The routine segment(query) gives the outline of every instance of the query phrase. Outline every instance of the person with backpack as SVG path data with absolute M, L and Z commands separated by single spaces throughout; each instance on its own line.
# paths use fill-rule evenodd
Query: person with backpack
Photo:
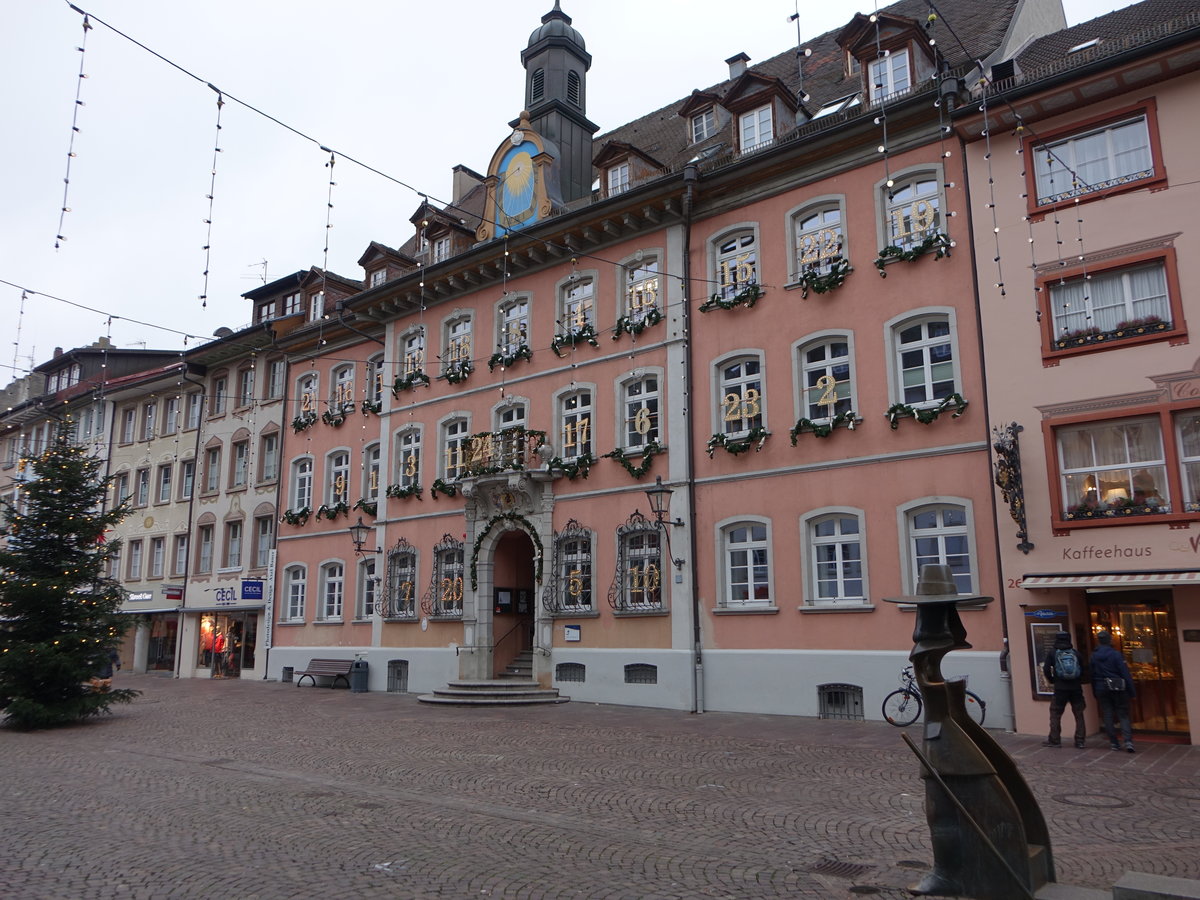
M 1050 707 L 1049 734 L 1042 746 L 1061 747 L 1061 720 L 1067 705 L 1071 707 L 1075 721 L 1074 746 L 1081 749 L 1086 745 L 1086 729 L 1084 715 L 1086 704 L 1082 688 L 1083 671 L 1078 653 L 1072 646 L 1071 635 L 1063 630 L 1056 634 L 1053 648 L 1048 652 L 1043 663 L 1043 672 L 1046 678 L 1053 686 L 1053 695 Z
M 1113 647 L 1111 634 L 1107 631 L 1099 631 L 1096 636 L 1098 645 L 1091 659 L 1091 675 L 1093 691 L 1101 710 L 1105 730 L 1109 738 L 1112 751 L 1122 749 L 1114 724 L 1114 718 L 1119 720 L 1124 749 L 1130 753 L 1136 752 L 1131 739 L 1130 701 L 1135 695 L 1135 687 L 1129 668 L 1123 655 Z

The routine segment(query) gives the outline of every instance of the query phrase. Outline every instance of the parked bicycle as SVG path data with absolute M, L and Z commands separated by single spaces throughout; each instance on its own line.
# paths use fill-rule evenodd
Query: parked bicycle
M 902 687 L 889 693 L 883 701 L 882 710 L 885 720 L 894 726 L 903 727 L 910 725 L 920 717 L 923 709 L 923 700 L 915 680 L 912 667 L 903 668 L 900 678 Z M 983 725 L 986 711 L 986 702 L 972 691 L 966 690 L 966 706 L 968 714 L 977 724 Z

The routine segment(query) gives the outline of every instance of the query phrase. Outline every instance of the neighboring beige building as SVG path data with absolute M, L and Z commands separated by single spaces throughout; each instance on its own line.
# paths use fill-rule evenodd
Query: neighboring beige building
M 1200 352 L 1190 340 L 1190 326 L 1200 324 L 1200 162 L 1195 151 L 1200 134 L 1200 17 L 1193 3 L 1150 0 L 1033 42 L 1015 59 L 991 67 L 991 88 L 957 119 L 957 130 L 970 141 L 967 155 L 991 423 L 996 430 L 1000 549 L 1017 730 L 1045 733 L 1050 692 L 1038 668 L 1057 630 L 1067 629 L 1081 648 L 1092 649 L 1096 631 L 1108 629 L 1129 661 L 1138 687 L 1132 713 L 1137 734 L 1200 744 L 1200 572 Z

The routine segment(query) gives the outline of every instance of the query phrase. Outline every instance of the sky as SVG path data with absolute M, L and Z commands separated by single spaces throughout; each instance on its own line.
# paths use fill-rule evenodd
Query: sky
M 55 348 L 83 347 L 106 335 L 117 347 L 177 350 L 207 340 L 218 327 L 237 328 L 251 321 L 251 304 L 240 295 L 267 281 L 316 265 L 351 278 L 362 278 L 357 261 L 372 239 L 395 248 L 409 238 L 420 192 L 448 202 L 452 168 L 461 163 L 481 173 L 522 106 L 525 75 L 518 55 L 554 0 L 442 0 L 204 0 L 75 0 L 74 6 L 95 18 L 84 42 L 83 17 L 64 0 L 2 0 L 0 15 L 0 385 L 51 358 Z M 726 0 L 562 0 L 594 59 L 587 81 L 587 115 L 604 132 L 727 77 L 726 58 L 743 51 L 756 63 L 797 45 L 796 10 L 802 42 L 839 27 L 875 5 L 851 0 L 753 0 L 732 5 Z M 1117 0 L 1065 0 L 1067 23 L 1076 24 L 1125 5 Z M 331 176 L 326 147 L 366 164 L 390 179 L 339 158 Z M 303 137 L 234 102 L 234 97 L 302 133 Z M 223 94 L 218 139 L 216 87 Z

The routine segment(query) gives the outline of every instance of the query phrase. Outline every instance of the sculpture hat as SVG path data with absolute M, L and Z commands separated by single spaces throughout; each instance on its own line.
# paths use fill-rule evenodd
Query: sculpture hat
M 946 565 L 932 564 L 921 567 L 915 594 L 898 597 L 886 597 L 882 599 L 886 602 L 920 605 L 953 602 L 957 604 L 965 603 L 982 604 L 991 602 L 994 598 L 990 596 L 971 594 L 960 594 L 954 581 L 952 568 Z

